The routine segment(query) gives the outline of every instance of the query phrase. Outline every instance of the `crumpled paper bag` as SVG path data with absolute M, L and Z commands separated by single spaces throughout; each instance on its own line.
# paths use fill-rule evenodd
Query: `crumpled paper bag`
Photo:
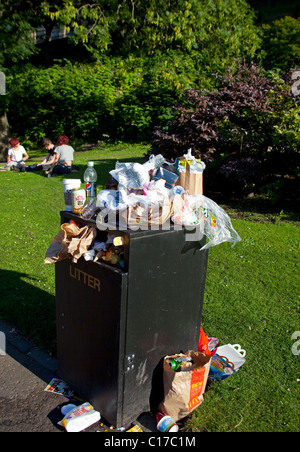
M 172 201 L 166 197 L 162 203 L 158 203 L 149 205 L 145 202 L 140 201 L 135 204 L 137 205 L 131 205 L 121 214 L 123 218 L 126 222 L 129 229 L 137 229 L 141 228 L 142 230 L 151 229 L 151 227 L 156 226 L 162 225 L 172 216 L 173 212 Z
M 76 263 L 80 257 L 86 253 L 95 237 L 96 239 L 97 232 L 96 228 L 87 226 L 80 228 L 75 223 L 66 223 L 61 225 L 61 231 L 53 239 L 45 255 L 44 264 L 50 264 L 65 259 L 72 259 L 72 262 Z

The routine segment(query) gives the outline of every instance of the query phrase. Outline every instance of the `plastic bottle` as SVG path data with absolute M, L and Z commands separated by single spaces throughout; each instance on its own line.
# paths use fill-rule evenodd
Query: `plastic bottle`
M 86 192 L 86 196 L 87 202 L 92 199 L 96 199 L 97 193 L 97 183 L 96 185 L 97 179 L 97 175 L 96 171 L 94 167 L 94 162 L 92 161 L 88 161 L 87 163 L 87 167 L 84 173 L 85 188 Z

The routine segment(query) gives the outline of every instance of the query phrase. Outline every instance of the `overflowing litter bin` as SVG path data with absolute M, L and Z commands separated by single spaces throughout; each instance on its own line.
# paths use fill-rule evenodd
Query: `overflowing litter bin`
M 74 264 L 69 258 L 55 262 L 58 373 L 75 391 L 83 399 L 90 402 L 103 418 L 117 428 L 128 425 L 142 413 L 149 410 L 153 373 L 163 356 L 187 351 L 197 346 L 200 329 L 208 254 L 208 249 L 200 250 L 205 241 L 205 237 L 201 239 L 201 244 L 187 240 L 188 229 L 171 227 L 167 230 L 121 230 L 112 232 L 124 238 L 124 262 L 122 268 L 114 266 L 102 260 L 95 262 L 81 258 Z M 71 212 L 62 211 L 61 224 L 73 221 L 83 226 L 95 226 L 95 221 L 83 219 Z M 108 232 L 98 230 L 96 234 L 100 236 Z

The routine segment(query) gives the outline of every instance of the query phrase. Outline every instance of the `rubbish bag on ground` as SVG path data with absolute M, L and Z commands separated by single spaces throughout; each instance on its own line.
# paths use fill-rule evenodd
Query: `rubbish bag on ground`
M 230 345 L 232 344 L 226 344 L 228 345 L 221 346 L 217 348 L 216 353 L 212 358 L 209 376 L 210 381 L 220 381 L 237 372 L 239 369 L 245 362 L 246 351 L 238 344 Z
M 212 381 L 221 381 L 228 377 L 236 372 L 234 368 L 234 364 L 225 357 L 224 356 L 220 356 L 216 353 L 211 359 L 211 363 L 209 373 L 209 379 Z
M 65 428 L 66 432 L 79 432 L 87 428 L 100 420 L 101 417 L 99 412 L 95 410 L 92 405 L 87 402 L 70 410 L 58 424 Z
M 198 346 L 198 351 L 208 355 L 211 356 L 215 354 L 217 350 L 217 346 L 219 342 L 220 341 L 216 338 L 211 338 L 207 336 L 203 329 L 202 324 L 201 324 L 200 328 L 200 332 Z
M 234 364 L 234 369 L 237 371 L 245 362 L 246 351 L 238 344 L 230 345 L 232 344 L 226 344 L 228 345 L 224 345 L 217 348 L 216 352 L 219 356 L 223 356 L 225 357 Z
M 171 417 L 175 422 L 187 416 L 202 403 L 208 377 L 210 366 L 211 357 L 201 352 L 189 351 L 185 354 L 181 354 L 164 357 L 163 374 L 164 398 L 158 408 L 161 412 Z M 177 371 L 171 368 L 169 360 L 174 357 L 189 357 L 193 360 L 187 364 L 181 371 Z

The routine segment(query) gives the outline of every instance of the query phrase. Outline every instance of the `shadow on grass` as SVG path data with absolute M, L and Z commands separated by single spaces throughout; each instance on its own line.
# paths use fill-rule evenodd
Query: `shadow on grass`
M 204 185 L 205 195 L 224 207 L 231 217 L 236 218 L 246 219 L 250 221 L 266 222 L 271 222 L 276 223 L 281 221 L 300 222 L 299 197 L 300 190 L 298 177 L 289 179 L 281 179 L 278 188 L 273 184 L 263 186 L 254 191 L 232 190 L 225 183 L 223 189 L 219 187 L 215 188 L 211 186 L 205 189 L 205 178 Z
M 10 323 L 23 335 L 37 346 L 56 355 L 56 330 L 55 307 L 55 297 L 47 292 L 42 290 L 27 282 L 23 279 L 34 281 L 37 280 L 28 274 L 5 270 L 0 270 L 0 288 L 1 286 L 0 307 L 1 319 Z

